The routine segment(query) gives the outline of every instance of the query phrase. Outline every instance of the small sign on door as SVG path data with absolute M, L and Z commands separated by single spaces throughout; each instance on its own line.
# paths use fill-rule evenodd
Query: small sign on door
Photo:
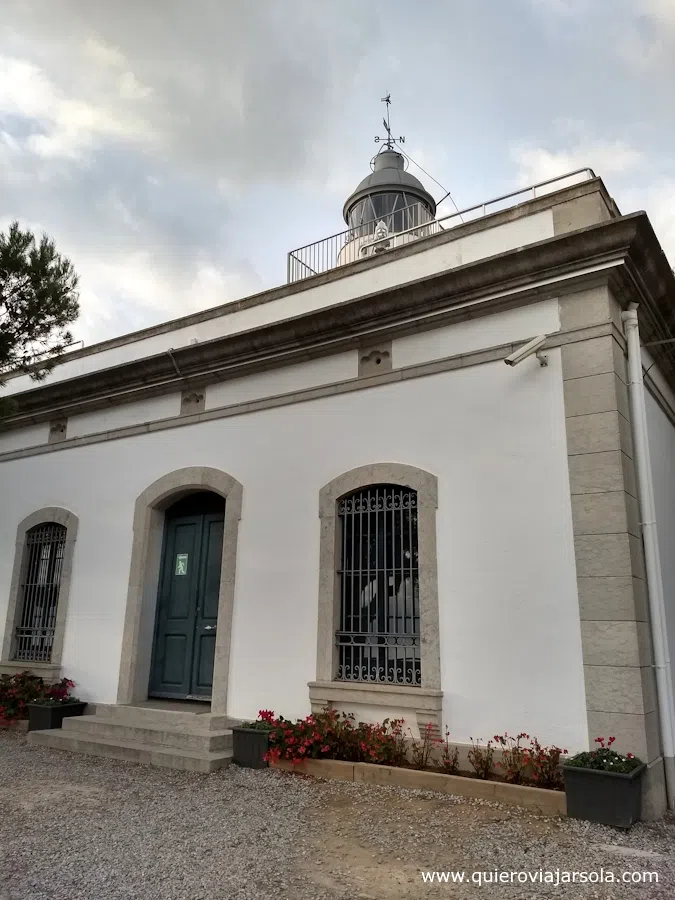
M 177 554 L 176 559 L 175 571 L 175 575 L 187 575 L 188 565 L 188 554 L 187 553 L 183 554 Z

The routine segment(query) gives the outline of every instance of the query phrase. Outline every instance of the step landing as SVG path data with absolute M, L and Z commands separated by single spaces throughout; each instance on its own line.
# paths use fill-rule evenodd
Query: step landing
M 144 764 L 207 773 L 229 765 L 232 755 L 232 732 L 226 717 L 211 714 L 208 706 L 196 710 L 186 710 L 179 707 L 163 708 L 157 705 L 118 706 L 97 704 L 94 715 L 75 716 L 65 718 L 61 729 L 28 732 L 28 741 L 41 746 Z

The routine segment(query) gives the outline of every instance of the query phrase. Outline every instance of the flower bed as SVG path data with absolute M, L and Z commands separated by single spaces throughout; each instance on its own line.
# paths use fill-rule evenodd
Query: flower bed
M 41 678 L 32 674 L 28 670 L 11 675 L 0 675 L 0 724 L 11 724 L 28 719 L 28 708 L 29 704 L 39 703 L 54 706 L 79 702 L 69 694 L 75 683 L 65 678 L 55 684 L 48 684 Z
M 460 746 L 451 743 L 447 729 L 444 740 L 435 736 L 432 723 L 427 726 L 419 737 L 404 735 L 402 718 L 375 724 L 355 721 L 355 717 L 329 708 L 293 722 L 266 710 L 260 710 L 258 721 L 241 729 L 251 735 L 258 731 L 267 742 L 268 750 L 260 759 L 275 768 L 318 777 L 430 790 L 462 796 L 477 797 L 533 808 L 543 814 L 573 816 L 628 828 L 640 815 L 640 785 L 638 779 L 645 767 L 630 753 L 623 756 L 610 749 L 615 739 L 611 737 L 607 746 L 602 738 L 595 739 L 601 749 L 577 754 L 562 767 L 561 762 L 567 751 L 556 746 L 543 746 L 538 739 L 525 733 L 496 735 L 486 742 L 471 738 L 471 745 L 460 760 Z M 610 781 L 602 784 L 597 778 L 603 774 Z M 588 775 L 596 777 L 589 782 Z
M 402 720 L 384 720 L 382 724 L 355 723 L 353 716 L 328 709 L 320 713 L 292 722 L 281 717 L 275 718 L 272 711 L 260 711 L 260 719 L 270 724 L 268 760 L 274 762 L 282 759 L 296 763 L 308 759 L 324 758 L 356 762 L 371 762 L 386 765 L 402 765 L 406 759 L 407 748 L 402 728 Z
M 403 720 L 386 720 L 377 724 L 356 722 L 353 715 L 327 709 L 294 722 L 278 717 L 270 710 L 260 710 L 258 726 L 269 731 L 269 748 L 265 758 L 271 765 L 284 768 L 296 767 L 307 774 L 321 762 L 320 771 L 349 772 L 363 771 L 353 766 L 363 765 L 387 770 L 388 774 L 372 775 L 355 780 L 393 779 L 397 785 L 419 780 L 412 773 L 424 773 L 435 778 L 452 778 L 452 792 L 470 796 L 512 795 L 507 788 L 518 786 L 530 790 L 563 793 L 560 760 L 565 751 L 557 747 L 545 747 L 524 732 L 516 736 L 496 735 L 486 743 L 474 739 L 460 769 L 460 749 L 451 743 L 448 730 L 443 738 L 434 737 L 433 727 L 430 723 L 418 738 L 404 735 Z M 543 801 L 539 798 L 530 805 L 547 805 L 559 812 L 565 801 Z M 488 783 L 488 787 L 475 787 L 476 782 Z M 521 805 L 523 800 L 506 800 Z

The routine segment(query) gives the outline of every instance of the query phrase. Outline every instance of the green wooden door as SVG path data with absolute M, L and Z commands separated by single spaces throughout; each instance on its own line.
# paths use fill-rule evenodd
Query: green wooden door
M 224 514 L 219 512 L 204 512 L 184 515 L 167 515 L 163 550 L 153 657 L 149 696 L 182 699 L 211 698 L 223 537 Z

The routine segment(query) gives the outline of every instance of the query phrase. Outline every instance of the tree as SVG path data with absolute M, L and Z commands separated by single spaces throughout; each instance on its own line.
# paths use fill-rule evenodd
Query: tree
M 77 287 L 79 281 L 70 260 L 58 254 L 53 241 L 44 233 L 38 245 L 32 232 L 20 228 L 18 222 L 13 222 L 6 233 L 0 233 L 0 387 L 4 384 L 3 376 L 13 371 L 25 372 L 35 381 L 43 380 L 72 339 L 68 326 L 76 320 L 79 310 Z M 4 411 L 0 406 L 0 415 L 8 411 L 6 400 Z

